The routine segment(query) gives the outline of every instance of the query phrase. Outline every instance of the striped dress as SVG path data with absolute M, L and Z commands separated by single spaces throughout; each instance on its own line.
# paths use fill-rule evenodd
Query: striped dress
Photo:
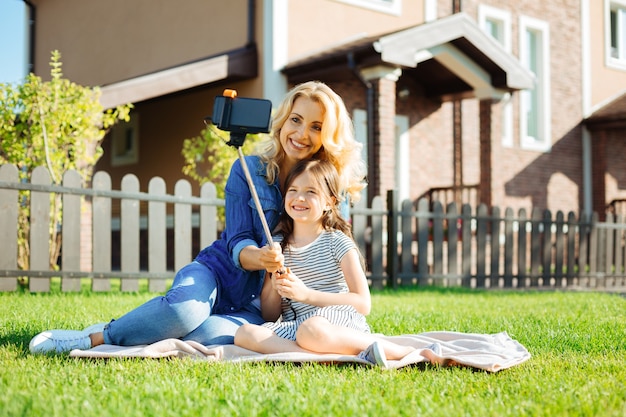
M 284 250 L 285 264 L 309 288 L 320 291 L 332 293 L 347 293 L 349 290 L 340 266 L 342 258 L 352 249 L 356 248 L 353 240 L 340 231 L 324 231 L 311 243 L 303 247 L 295 248 L 289 246 Z M 322 307 L 314 306 L 282 298 L 282 314 L 278 321 L 265 323 L 263 326 L 270 328 L 279 336 L 287 339 L 294 340 L 299 325 L 307 319 L 314 316 L 320 316 L 325 318 L 332 324 L 370 333 L 370 329 L 364 316 L 356 311 L 355 307 L 348 305 L 337 305 Z

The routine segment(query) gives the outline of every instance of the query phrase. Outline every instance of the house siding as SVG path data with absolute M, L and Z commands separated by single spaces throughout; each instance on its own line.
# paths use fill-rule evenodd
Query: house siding
M 423 12 L 424 8 L 422 1 L 402 1 L 402 14 L 398 16 L 332 0 L 288 1 L 288 16 L 289 22 L 288 39 L 288 54 L 290 61 L 317 53 L 329 48 L 361 38 L 383 34 L 424 22 Z
M 513 131 L 512 144 L 501 143 L 503 102 L 492 102 L 489 128 L 491 132 L 491 171 L 487 177 L 481 162 L 481 119 L 478 99 L 466 99 L 461 102 L 462 183 L 475 186 L 482 178 L 491 177 L 491 204 L 515 208 L 579 211 L 584 207 L 583 148 L 582 122 L 587 115 L 584 108 L 596 108 L 626 90 L 626 71 L 606 67 L 604 53 L 605 1 L 586 0 L 537 1 L 533 0 L 463 0 L 460 10 L 477 20 L 479 5 L 487 5 L 511 13 L 511 55 L 520 57 L 520 19 L 525 17 L 546 21 L 550 37 L 550 147 L 548 151 L 533 151 L 522 147 L 519 122 L 520 93 L 512 93 Z M 33 0 L 37 9 L 36 72 L 45 78 L 49 72 L 48 63 L 51 49 L 61 50 L 65 77 L 83 85 L 103 85 L 174 67 L 242 46 L 248 41 L 247 24 L 248 0 L 226 2 L 189 0 L 182 3 L 159 0 L 88 2 L 77 0 Z M 277 73 L 263 74 L 264 61 L 281 55 L 290 62 L 331 49 L 364 36 L 379 35 L 421 24 L 424 20 L 424 1 L 402 2 L 402 14 L 398 16 L 330 0 L 288 1 L 285 49 L 266 54 L 262 46 L 272 44 L 262 37 L 273 32 L 264 27 L 268 3 L 256 2 L 255 37 L 259 52 L 259 77 L 245 81 L 213 84 L 135 104 L 140 124 L 139 163 L 123 166 L 111 166 L 109 141 L 104 141 L 105 154 L 95 169 L 110 172 L 115 187 L 125 173 L 134 173 L 143 182 L 156 175 L 165 178 L 170 192 L 177 179 L 183 178 L 181 148 L 183 139 L 198 135 L 203 127 L 202 118 L 211 113 L 213 97 L 227 87 L 238 89 L 240 96 L 263 96 L 263 77 L 275 77 Z M 369 162 L 376 168 L 370 181 L 380 195 L 395 186 L 394 114 L 408 116 L 410 164 L 409 171 L 411 198 L 416 199 L 435 187 L 454 186 L 453 104 L 440 98 L 428 98 L 417 84 L 401 76 L 397 82 L 386 79 L 374 81 L 379 95 L 377 107 L 375 159 Z M 595 169 L 606 167 L 599 175 L 605 178 L 606 195 L 599 196 L 595 208 L 626 195 L 623 135 L 617 131 L 608 133 L 603 144 L 591 145 L 596 151 L 591 159 Z M 349 110 L 366 109 L 366 89 L 355 75 L 327 81 L 344 99 Z M 441 0 L 437 2 L 437 16 L 441 18 L 451 15 L 454 2 Z M 582 19 L 588 19 L 588 40 L 584 38 Z M 590 62 L 584 61 L 585 42 L 589 43 Z M 606 149 L 606 159 L 596 153 L 600 149 Z M 591 92 L 587 98 L 583 93 L 586 84 Z M 401 90 L 409 95 L 398 96 Z
M 245 45 L 247 41 L 247 0 L 230 0 L 226 2 L 209 2 L 202 0 L 186 0 L 182 2 L 163 0 L 110 0 L 105 2 L 77 0 L 33 0 L 36 10 L 36 31 L 35 72 L 49 77 L 50 52 L 55 49 L 61 52 L 65 76 L 77 83 L 87 85 L 105 85 L 190 62 Z
M 605 45 L 606 22 L 605 15 L 605 0 L 582 0 L 588 2 L 589 8 L 589 19 L 590 25 L 589 29 L 590 45 L 590 60 L 589 77 L 591 85 L 590 110 L 596 109 L 623 92 L 626 88 L 626 72 L 625 70 L 607 66 L 607 61 Z

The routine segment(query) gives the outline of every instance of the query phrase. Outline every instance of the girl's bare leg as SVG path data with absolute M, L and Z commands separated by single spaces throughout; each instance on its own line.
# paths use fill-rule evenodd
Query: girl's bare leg
M 301 352 L 311 353 L 311 351 L 306 350 L 301 347 L 294 341 L 279 337 L 271 330 L 265 327 L 251 324 L 243 324 L 237 331 L 235 335 L 235 345 L 257 352 L 262 353 Z
M 93 333 L 89 335 L 89 336 L 91 340 L 91 346 L 92 348 L 99 345 L 104 344 L 104 340 L 102 331 L 97 333 Z
M 331 353 L 356 355 L 376 341 L 378 341 L 384 349 L 387 359 L 394 360 L 399 360 L 415 350 L 415 348 L 396 344 L 387 340 L 381 339 L 371 334 L 362 332 L 344 327 L 331 324 L 328 320 L 322 317 L 316 316 L 305 321 L 299 328 L 296 334 L 296 341 L 299 346 L 310 351 L 321 353 Z

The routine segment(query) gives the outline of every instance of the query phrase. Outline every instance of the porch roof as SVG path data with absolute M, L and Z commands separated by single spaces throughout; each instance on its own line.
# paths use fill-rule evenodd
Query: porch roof
M 112 108 L 125 103 L 135 103 L 219 81 L 237 81 L 257 77 L 257 51 L 255 46 L 250 46 L 229 51 L 197 61 L 170 68 L 111 84 L 102 86 L 100 102 L 105 109 Z
M 343 78 L 351 71 L 350 60 L 360 69 L 378 65 L 385 65 L 401 68 L 403 76 L 407 76 L 421 86 L 426 96 L 444 99 L 473 97 L 480 98 L 499 98 L 505 92 L 534 88 L 534 75 L 521 65 L 516 58 L 504 50 L 500 44 L 487 34 L 466 13 L 458 13 L 435 21 L 422 24 L 381 36 L 361 39 L 293 62 L 286 66 L 283 71 L 293 83 L 311 79 L 331 80 Z
M 626 129 L 626 91 L 623 92 L 616 98 L 598 109 L 585 119 L 583 123 L 591 130 L 599 130 L 622 129 Z

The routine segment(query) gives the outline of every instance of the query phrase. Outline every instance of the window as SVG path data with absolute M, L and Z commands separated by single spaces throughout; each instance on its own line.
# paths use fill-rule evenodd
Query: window
M 480 26 L 498 42 L 507 52 L 511 52 L 511 17 L 509 12 L 507 11 L 484 5 L 480 5 L 478 10 Z
M 535 87 L 531 90 L 523 90 L 520 94 L 520 143 L 523 148 L 542 151 L 549 151 L 551 147 L 550 106 L 550 94 L 549 87 L 550 73 L 549 58 L 550 54 L 549 47 L 549 27 L 546 22 L 526 17 L 520 17 L 520 62 L 535 75 Z
M 395 120 L 395 185 L 397 189 L 398 200 L 399 204 L 404 200 L 410 198 L 410 156 L 409 117 L 402 115 L 396 115 Z
M 410 154 L 409 117 L 404 115 L 397 115 L 395 118 L 395 148 L 393 152 L 395 170 L 394 174 L 395 186 L 397 190 L 398 202 L 410 198 Z M 355 139 L 363 145 L 362 150 L 362 157 L 368 167 L 369 166 L 367 142 L 367 114 L 365 110 L 359 109 L 355 109 L 353 113 L 353 121 L 355 129 Z
M 369 9 L 391 14 L 399 16 L 401 13 L 402 0 L 334 0 L 339 2 Z
M 626 69 L 626 0 L 605 0 L 605 9 L 607 13 L 606 26 L 606 46 L 607 66 L 616 67 L 622 69 Z
M 436 20 L 437 18 L 437 0 L 425 0 L 424 3 L 424 18 L 426 22 L 430 22 Z
M 137 114 L 131 114 L 130 122 L 118 122 L 111 130 L 111 166 L 117 166 L 128 165 L 137 163 L 139 159 L 139 141 L 138 128 L 139 126 Z
M 511 17 L 509 12 L 489 6 L 479 5 L 478 14 L 479 23 L 483 30 L 490 35 L 503 47 L 506 52 L 511 53 Z M 503 146 L 513 147 L 513 112 L 510 92 L 503 96 L 502 102 L 501 139 Z
M 355 109 L 353 112 L 353 119 L 355 138 L 362 146 L 361 153 L 362 159 L 369 168 L 370 165 L 368 155 L 368 140 L 367 114 L 365 110 L 359 109 Z M 361 198 L 358 202 L 354 203 L 354 208 L 368 208 L 367 188 L 362 193 Z M 356 233 L 363 234 L 364 230 L 355 230 Z
M 369 166 L 368 154 L 368 139 L 367 114 L 365 110 L 359 109 L 355 109 L 353 113 L 353 121 L 355 132 L 355 139 L 362 144 L 362 148 L 361 155 L 367 166 Z

